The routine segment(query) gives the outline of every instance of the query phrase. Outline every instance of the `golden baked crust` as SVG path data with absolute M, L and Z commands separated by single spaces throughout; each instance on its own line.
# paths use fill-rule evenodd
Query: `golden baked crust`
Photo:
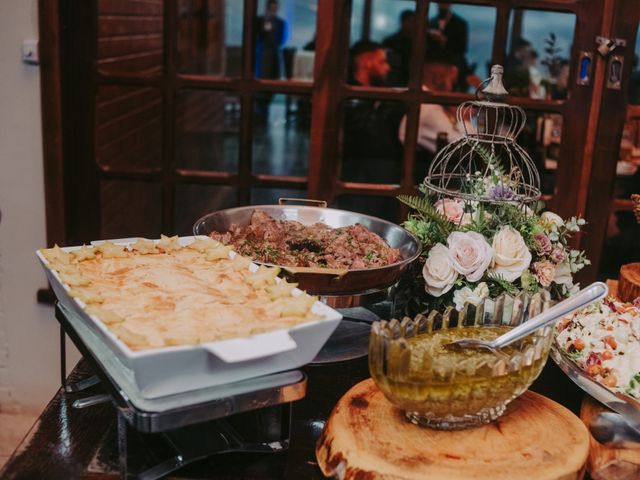
M 86 312 L 95 316 L 133 350 L 138 350 L 175 345 L 195 344 L 243 336 L 284 328 L 319 319 L 310 309 L 317 299 L 306 294 L 293 297 L 292 292 L 296 284 L 274 281 L 280 269 L 260 266 L 256 272 L 249 271 L 250 260 L 239 255 L 229 259 L 230 248 L 212 240 L 196 240 L 192 245 L 180 246 L 177 237 L 164 237 L 158 242 L 141 239 L 127 247 L 108 242 L 96 247 L 87 247 L 68 253 L 57 247 L 40 251 L 50 266 L 70 288 L 69 294 L 84 302 Z

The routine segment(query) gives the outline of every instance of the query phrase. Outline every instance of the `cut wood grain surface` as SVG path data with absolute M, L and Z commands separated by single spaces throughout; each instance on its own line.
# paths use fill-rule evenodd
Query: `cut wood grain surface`
M 620 299 L 625 302 L 633 302 L 636 298 L 640 297 L 640 263 L 629 263 L 631 264 L 623 265 L 620 269 L 620 275 L 618 283 L 618 290 L 617 294 Z
M 578 479 L 583 477 L 589 449 L 589 433 L 580 419 L 564 407 L 543 396 L 529 391 L 511 403 L 506 414 L 494 422 L 480 428 L 449 432 L 419 427 L 410 423 L 383 395 L 372 380 L 368 379 L 358 384 L 346 393 L 335 407 L 316 446 L 316 454 L 320 468 L 325 475 L 334 475 L 342 479 L 471 479 L 488 478 L 493 480 L 523 478 L 550 479 Z

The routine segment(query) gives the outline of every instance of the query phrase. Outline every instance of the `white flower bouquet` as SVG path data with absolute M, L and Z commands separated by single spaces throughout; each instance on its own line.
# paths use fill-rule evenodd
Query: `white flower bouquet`
M 405 304 L 406 313 L 411 315 L 430 309 L 441 309 L 451 305 L 461 311 L 466 303 L 478 305 L 486 298 L 503 294 L 516 295 L 522 290 L 531 295 L 542 289 L 548 290 L 554 299 L 564 298 L 577 288 L 573 281 L 573 275 L 589 263 L 583 252 L 570 248 L 567 240 L 585 224 L 584 219 L 573 217 L 565 221 L 553 212 L 540 213 L 543 207 L 540 202 L 532 208 L 509 200 L 509 187 L 496 183 L 492 186 L 485 178 L 482 188 L 500 190 L 495 202 L 470 201 L 457 198 L 441 198 L 432 203 L 423 187 L 424 196 L 400 196 L 399 200 L 411 207 L 412 211 L 403 226 L 418 237 L 423 245 L 423 252 L 419 262 L 401 283 L 398 292 Z

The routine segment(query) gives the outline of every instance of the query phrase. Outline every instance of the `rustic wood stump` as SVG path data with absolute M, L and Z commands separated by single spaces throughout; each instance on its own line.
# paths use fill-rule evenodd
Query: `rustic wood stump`
M 529 391 L 513 401 L 506 413 L 495 422 L 478 428 L 458 431 L 441 431 L 420 427 L 410 423 L 401 411 L 392 405 L 383 395 L 372 380 L 368 379 L 356 385 L 345 394 L 335 407 L 316 446 L 316 456 L 323 474 L 343 479 L 448 479 L 474 479 L 485 478 L 493 480 L 522 478 L 549 479 L 578 479 L 583 477 L 589 449 L 589 433 L 581 420 L 564 407 L 542 396 Z
M 632 264 L 623 265 L 620 269 L 620 274 L 617 291 L 617 295 L 620 300 L 624 302 L 633 302 L 636 298 L 640 297 L 640 263 L 630 263 Z
M 602 444 L 590 435 L 590 441 L 591 445 L 587 468 L 593 480 L 631 480 L 640 478 L 640 443 L 632 442 L 626 442 L 615 446 Z M 580 417 L 587 426 L 591 425 L 598 414 L 610 410 L 589 396 L 585 396 L 581 408 Z

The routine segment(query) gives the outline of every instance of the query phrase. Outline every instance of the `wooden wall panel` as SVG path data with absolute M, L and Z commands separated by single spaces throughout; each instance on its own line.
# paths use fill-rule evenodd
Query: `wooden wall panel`
M 162 121 L 160 115 L 144 124 L 140 125 L 113 138 L 106 144 L 97 146 L 98 164 L 107 165 L 114 169 L 129 170 L 135 170 L 141 167 L 159 167 L 161 163 L 161 142 L 162 138 L 161 131 Z
M 161 189 L 159 184 L 149 182 L 133 181 L 104 180 L 100 183 L 101 213 L 100 238 L 114 238 L 126 236 L 144 236 L 148 238 L 158 238 L 163 231 L 161 227 Z
M 96 161 L 101 167 L 109 170 L 126 171 L 157 167 L 161 166 L 162 123 L 162 100 L 160 90 L 152 88 L 103 85 L 99 89 L 96 98 L 96 114 L 95 137 Z
M 109 143 L 115 138 L 121 136 L 123 131 L 132 132 L 139 127 L 147 125 L 159 119 L 161 110 L 161 104 L 159 101 L 148 105 L 140 109 L 133 110 L 125 116 L 121 118 L 117 118 L 107 123 L 101 125 L 97 125 L 96 132 L 96 144 L 98 148 Z
M 98 57 L 103 60 L 107 60 L 138 53 L 162 51 L 162 43 L 163 41 L 161 33 L 155 34 L 129 35 L 118 37 L 103 37 L 98 40 Z
M 149 16 L 99 15 L 98 20 L 98 38 L 104 37 L 125 36 L 147 34 L 155 34 L 162 32 L 163 24 L 162 16 Z
M 102 73 L 108 70 L 112 74 L 126 74 L 132 71 L 139 73 L 144 73 L 148 74 L 159 73 L 161 69 L 162 57 L 162 50 L 150 51 L 121 56 L 116 58 L 100 59 L 98 62 L 99 71 Z
M 102 169 L 110 171 L 132 171 L 160 169 L 162 161 L 162 98 L 160 90 L 149 88 L 110 86 L 100 86 L 95 101 L 95 149 L 96 161 Z M 162 0 L 99 0 L 97 4 L 97 71 L 103 75 L 139 75 L 148 76 L 161 75 L 163 68 L 163 12 L 164 4 Z
M 160 91 L 156 89 L 143 87 L 117 86 L 107 85 L 109 86 L 100 86 L 98 92 L 96 99 L 96 121 L 97 125 L 104 124 L 115 118 L 124 116 L 132 110 L 136 110 L 156 101 L 161 101 Z
M 98 26 L 97 39 L 98 43 L 97 54 L 98 71 L 102 74 L 129 74 L 133 73 L 158 74 L 162 72 L 163 50 L 163 0 L 130 1 L 118 0 L 99 0 L 97 6 Z
M 163 0 L 98 0 L 98 11 L 104 15 L 151 15 L 162 16 L 163 8 Z

